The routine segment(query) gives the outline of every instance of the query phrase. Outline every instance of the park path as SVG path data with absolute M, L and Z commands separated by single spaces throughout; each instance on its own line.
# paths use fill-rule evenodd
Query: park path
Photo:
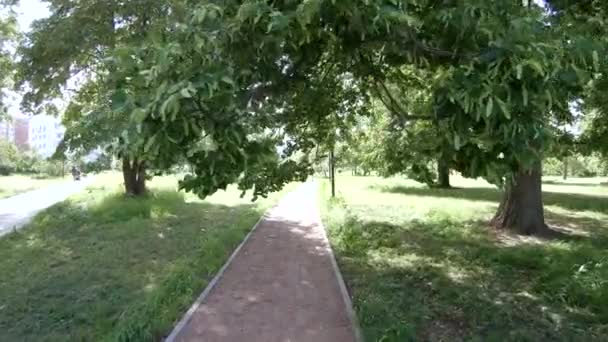
M 350 301 L 347 296 L 324 230 L 320 222 L 315 183 L 309 182 L 289 194 L 267 213 L 229 263 L 223 274 L 220 270 L 219 280 L 203 293 L 165 342 L 188 342 L 193 341 L 218 342 L 356 342 L 355 331 L 351 316 Z
M 0 237 L 14 230 L 19 229 L 29 222 L 29 220 L 39 212 L 55 204 L 64 200 L 71 195 L 84 189 L 93 179 L 93 177 L 88 177 L 78 181 L 69 181 L 53 184 L 43 188 L 31 191 L 0 200 Z

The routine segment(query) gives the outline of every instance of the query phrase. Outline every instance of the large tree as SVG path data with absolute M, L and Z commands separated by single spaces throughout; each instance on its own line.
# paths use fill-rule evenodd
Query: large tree
M 493 222 L 499 228 L 513 228 L 524 234 L 547 232 L 542 206 L 540 160 L 554 137 L 556 128 L 571 120 L 568 106 L 590 79 L 604 50 L 583 31 L 570 30 L 558 16 L 529 3 L 523 7 L 520 1 L 351 0 L 193 1 L 151 2 L 54 1 L 54 16 L 35 32 L 54 32 L 40 28 L 62 22 L 75 14 L 77 8 L 61 9 L 76 4 L 84 8 L 104 5 L 100 12 L 111 14 L 98 22 L 101 32 L 110 27 L 125 34 L 123 39 L 101 40 L 73 49 L 59 49 L 72 57 L 50 59 L 60 66 L 25 58 L 25 65 L 32 69 L 34 89 L 60 89 L 47 84 L 65 85 L 68 77 L 77 66 L 87 65 L 88 55 L 100 46 L 113 63 L 102 65 L 109 76 L 110 109 L 128 118 L 129 127 L 136 135 L 126 134 L 129 144 L 146 147 L 146 159 L 164 165 L 175 155 L 185 158 L 194 170 L 180 185 L 204 197 L 236 181 L 243 189 L 254 188 L 254 195 L 262 195 L 295 178 L 304 178 L 310 171 L 309 163 L 288 158 L 296 151 L 307 153 L 323 141 L 335 139 L 337 131 L 348 131 L 354 117 L 368 113 L 377 99 L 382 102 L 395 122 L 427 121 L 436 127 L 443 148 L 450 153 L 450 165 L 466 176 L 481 176 L 505 188 L 505 197 Z M 411 86 L 411 80 L 403 74 L 407 70 L 422 70 L 429 74 L 430 111 L 420 115 L 401 105 Z M 143 4 L 167 14 L 150 29 L 151 17 L 123 14 L 134 4 Z M 42 37 L 32 34 L 29 56 L 44 56 L 32 46 L 43 46 Z M 146 35 L 133 35 L 137 27 L 146 27 Z M 77 23 L 87 32 L 87 23 L 81 20 Z M 278 157 L 276 145 L 286 145 Z M 38 63 L 47 64 L 38 74 Z M 423 131 L 416 138 L 429 139 Z M 567 5 L 558 13 L 570 13 Z M 95 35 L 95 29 L 80 40 Z M 35 92 L 29 98 L 40 101 Z
M 22 106 L 27 110 L 35 113 L 46 110 L 53 105 L 55 99 L 61 98 L 69 102 L 63 121 L 67 128 L 66 136 L 61 145 L 60 152 L 68 150 L 84 153 L 99 148 L 108 149 L 122 159 L 125 189 L 128 194 L 139 195 L 145 192 L 146 169 L 155 164 L 146 157 L 146 145 L 134 138 L 144 130 L 151 131 L 152 127 L 137 126 L 132 123 L 131 113 L 124 107 L 122 97 L 115 95 L 115 90 L 127 75 L 117 73 L 118 47 L 126 45 L 137 46 L 152 35 L 161 33 L 186 12 L 181 1 L 165 1 L 143 0 L 130 1 L 108 0 L 45 0 L 51 12 L 49 17 L 35 22 L 19 50 L 21 58 L 18 70 L 19 86 L 25 90 Z M 150 95 L 141 84 L 138 90 L 140 98 Z
M 505 196 L 492 222 L 498 228 L 513 228 L 524 234 L 538 234 L 548 232 L 544 219 L 541 188 L 541 170 L 540 161 L 545 150 L 549 147 L 558 127 L 573 120 L 567 106 L 589 79 L 594 57 L 601 53 L 600 46 L 594 46 L 586 35 L 566 35 L 563 27 L 544 11 L 535 6 L 522 6 L 516 2 L 486 3 L 470 2 L 466 4 L 449 6 L 430 14 L 430 18 L 440 21 L 449 19 L 443 35 L 430 47 L 421 43 L 420 49 L 434 54 L 433 58 L 423 59 L 433 68 L 439 79 L 434 90 L 435 118 L 445 130 L 445 135 L 454 152 L 454 167 L 466 176 L 475 177 L 482 176 L 505 189 Z M 433 20 L 425 19 L 423 24 L 432 25 Z
M 132 108 L 142 119 L 155 122 L 168 131 L 185 133 L 181 145 L 196 171 L 181 185 L 204 196 L 234 180 L 263 192 L 305 171 L 306 165 L 283 163 L 284 159 L 269 158 L 277 140 L 288 139 L 291 150 L 309 151 L 315 140 L 308 132 L 326 132 L 345 110 L 371 106 L 370 97 L 381 98 L 392 115 L 402 121 L 429 120 L 441 127 L 441 137 L 453 154 L 453 165 L 466 176 L 481 176 L 505 188 L 505 197 L 493 222 L 499 228 L 513 228 L 522 233 L 535 234 L 547 231 L 543 214 L 540 161 L 554 134 L 555 128 L 572 119 L 567 105 L 580 94 L 581 86 L 588 82 L 602 48 L 581 32 L 568 32 L 544 10 L 534 5 L 522 6 L 520 2 L 454 1 L 313 1 L 253 1 L 228 1 L 219 6 L 212 1 L 191 4 L 191 14 L 186 21 L 177 23 L 161 37 L 131 51 L 141 62 L 139 75 L 157 94 L 153 100 Z M 435 77 L 431 89 L 433 112 L 421 118 L 401 107 L 395 99 L 407 93 L 410 83 L 403 75 L 404 68 L 424 69 Z M 201 128 L 193 135 L 191 127 Z M 206 147 L 199 147 L 202 138 Z

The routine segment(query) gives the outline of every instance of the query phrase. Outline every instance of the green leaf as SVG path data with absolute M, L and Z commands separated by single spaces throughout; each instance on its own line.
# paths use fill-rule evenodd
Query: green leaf
M 456 150 L 459 150 L 461 146 L 461 140 L 459 135 L 458 134 L 454 134 L 454 146 Z
M 173 101 L 171 101 L 170 105 L 171 121 L 175 121 L 176 118 L 178 113 L 179 113 L 180 105 L 179 101 L 174 97 Z
M 150 137 L 144 146 L 144 152 L 147 153 L 150 149 L 151 147 L 154 143 L 156 139 L 156 134 Z
M 167 109 L 169 104 L 172 99 L 172 96 L 165 100 L 161 106 L 159 111 L 161 115 L 161 118 L 164 122 L 166 119 L 167 113 Z
M 537 72 L 540 76 L 544 76 L 545 73 L 543 68 L 541 64 L 537 61 L 533 60 L 527 60 L 526 63 L 528 65 Z
M 122 90 L 118 90 L 112 94 L 111 99 L 111 109 L 114 111 L 121 111 L 126 105 L 128 98 L 127 94 Z
M 137 123 L 142 123 L 146 118 L 148 114 L 148 112 L 141 108 L 137 108 L 133 111 L 132 115 L 132 119 Z
M 190 135 L 190 130 L 188 121 L 185 118 L 181 121 L 183 122 L 183 126 L 184 134 L 186 137 Z
M 600 68 L 599 56 L 598 51 L 594 50 L 592 54 L 593 62 L 594 67 L 597 72 Z
M 520 64 L 516 66 L 516 76 L 518 80 L 520 80 L 522 79 L 523 71 L 523 66 Z
M 511 114 L 507 107 L 506 103 L 499 98 L 496 98 L 496 102 L 497 101 L 502 112 L 506 119 L 511 119 Z
M 183 88 L 180 92 L 181 96 L 184 98 L 190 98 L 192 97 L 192 93 L 191 95 L 189 88 Z
M 229 84 L 233 86 L 235 85 L 234 81 L 228 76 L 224 76 L 221 78 L 221 82 L 222 81 L 225 83 Z
M 489 97 L 486 107 L 486 114 L 485 112 L 486 117 L 490 117 L 492 115 L 493 111 L 493 98 L 491 97 Z

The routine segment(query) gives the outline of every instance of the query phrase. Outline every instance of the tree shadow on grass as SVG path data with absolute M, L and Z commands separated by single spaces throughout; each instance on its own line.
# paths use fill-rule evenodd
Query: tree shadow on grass
M 186 203 L 182 195 L 174 192 L 157 192 L 142 200 L 113 195 L 87 206 L 77 201 L 62 202 L 41 213 L 25 228 L 0 239 L 0 299 L 0 340 L 12 341 L 35 340 L 160 340 L 211 278 L 261 214 L 254 205 L 241 204 L 232 206 L 202 202 Z
M 588 242 L 600 247 L 604 246 L 608 246 L 608 221 L 585 216 L 579 216 L 574 214 L 570 215 L 559 213 L 545 208 L 545 218 L 550 227 L 554 229 L 558 229 L 572 236 L 575 236 L 582 240 L 590 240 Z M 584 239 L 584 237 L 588 237 L 588 239 Z
M 473 201 L 500 202 L 502 194 L 499 190 L 491 188 L 465 188 L 443 189 L 413 187 L 397 186 L 384 186 L 382 187 L 374 187 L 374 190 L 378 190 L 383 192 L 417 196 L 441 198 L 455 198 Z M 593 211 L 603 213 L 608 213 L 608 197 L 580 194 L 551 192 L 543 191 L 543 201 L 545 205 L 556 206 L 566 209 L 582 211 Z
M 608 323 L 608 284 L 600 285 L 597 280 L 608 276 L 608 267 L 601 264 L 607 254 L 585 242 L 570 242 L 566 244 L 531 244 L 505 245 L 488 235 L 474 222 L 410 222 L 401 226 L 378 221 L 358 222 L 349 244 L 338 243 L 336 249 L 353 294 L 359 317 L 368 340 L 377 341 L 383 338 L 387 341 L 457 341 L 470 340 L 493 341 L 584 341 L 600 341 Z

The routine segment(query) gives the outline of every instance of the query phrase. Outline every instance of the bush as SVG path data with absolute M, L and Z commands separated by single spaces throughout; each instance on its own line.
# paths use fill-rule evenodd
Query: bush
M 46 161 L 41 161 L 37 163 L 36 168 L 36 173 L 52 177 L 58 177 L 63 176 L 65 172 L 63 168 L 64 166 L 63 162 L 59 161 L 48 161 L 44 160 Z

